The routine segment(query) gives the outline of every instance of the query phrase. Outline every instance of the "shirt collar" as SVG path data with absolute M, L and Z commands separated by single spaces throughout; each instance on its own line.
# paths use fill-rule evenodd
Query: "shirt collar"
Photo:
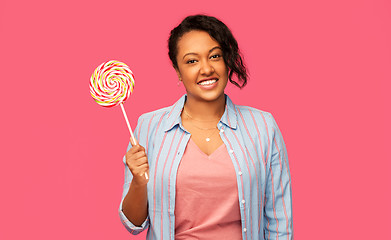
M 164 131 L 168 131 L 170 130 L 175 126 L 179 124 L 181 127 L 181 113 L 187 96 L 185 93 L 171 108 L 166 118 L 166 125 L 165 123 Z M 219 121 L 232 129 L 236 129 L 237 125 L 237 119 L 236 108 L 235 106 L 229 97 L 225 93 L 226 103 L 225 110 L 223 115 Z
M 235 105 L 228 96 L 229 95 L 225 95 L 226 99 L 226 106 L 225 111 L 223 115 L 220 120 L 220 122 L 221 122 L 232 129 L 236 129 L 237 125 L 237 116 L 236 107 Z

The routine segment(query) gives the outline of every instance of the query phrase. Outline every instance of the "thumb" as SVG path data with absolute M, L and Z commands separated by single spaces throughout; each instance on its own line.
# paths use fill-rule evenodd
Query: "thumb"
M 131 142 L 132 147 L 139 145 L 136 139 L 132 136 L 130 139 L 130 144 Z

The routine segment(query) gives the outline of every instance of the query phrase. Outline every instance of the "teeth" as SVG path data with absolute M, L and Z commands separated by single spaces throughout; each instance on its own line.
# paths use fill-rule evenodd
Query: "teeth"
M 201 85 L 210 85 L 216 82 L 218 80 L 213 79 L 215 80 L 210 80 L 204 81 L 198 84 Z

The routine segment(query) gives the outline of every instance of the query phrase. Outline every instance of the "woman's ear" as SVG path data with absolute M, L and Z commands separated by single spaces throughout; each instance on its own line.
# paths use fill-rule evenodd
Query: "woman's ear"
M 181 74 L 178 68 L 176 67 L 174 67 L 175 70 L 177 74 L 179 81 L 183 81 L 182 80 Z

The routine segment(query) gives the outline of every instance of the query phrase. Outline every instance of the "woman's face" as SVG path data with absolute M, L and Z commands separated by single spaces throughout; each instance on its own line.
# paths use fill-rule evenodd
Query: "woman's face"
M 178 65 L 177 71 L 178 77 L 182 80 L 187 92 L 188 97 L 194 98 L 199 101 L 214 101 L 224 96 L 224 90 L 227 84 L 228 78 L 228 70 L 223 58 L 223 53 L 219 43 L 212 38 L 207 32 L 193 30 L 183 35 L 179 40 L 177 44 L 178 55 L 176 56 Z

